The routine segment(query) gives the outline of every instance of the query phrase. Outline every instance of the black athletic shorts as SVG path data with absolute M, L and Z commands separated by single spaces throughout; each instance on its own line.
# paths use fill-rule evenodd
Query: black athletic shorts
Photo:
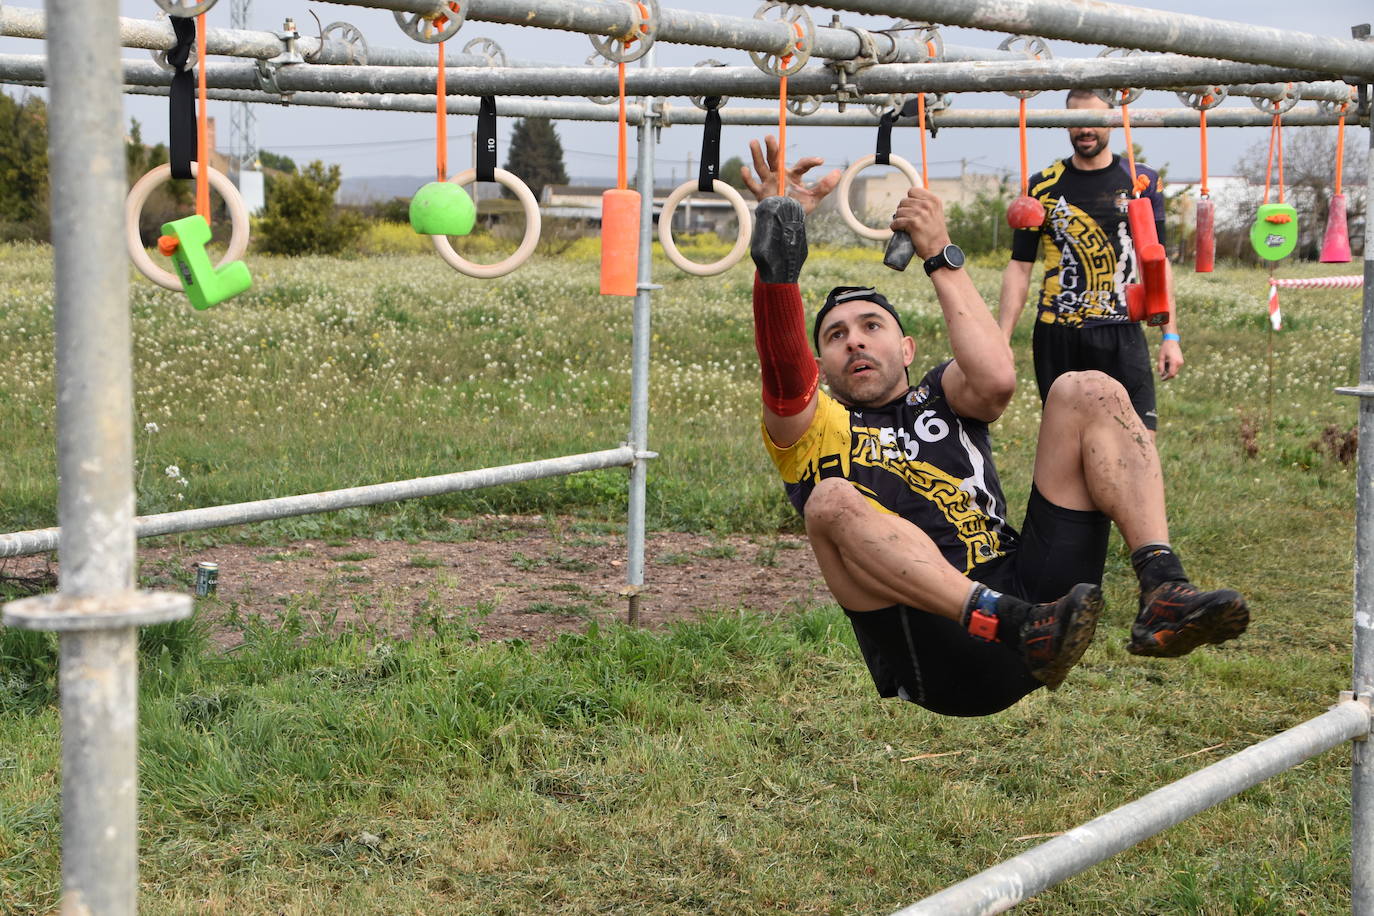
M 1017 651 L 970 636 L 959 623 L 903 605 L 896 605 L 869 612 L 846 611 L 879 694 L 884 697 L 898 696 L 939 714 L 954 716 L 980 716 L 1002 711 L 1042 684 L 1028 670 Z M 1032 488 L 1018 547 L 1014 552 L 974 568 L 969 577 L 991 588 L 1037 603 L 1056 600 L 1081 581 L 1100 584 L 1104 570 L 1110 522 L 1101 512 L 1072 510 L 1053 505 Z
M 1042 405 L 1054 380 L 1068 371 L 1099 370 L 1119 381 L 1125 389 L 1135 410 L 1149 430 L 1157 428 L 1156 402 L 1153 369 L 1142 326 L 1136 322 L 1093 326 L 1081 328 L 1037 321 L 1034 328 L 1032 346 L 1036 378 Z

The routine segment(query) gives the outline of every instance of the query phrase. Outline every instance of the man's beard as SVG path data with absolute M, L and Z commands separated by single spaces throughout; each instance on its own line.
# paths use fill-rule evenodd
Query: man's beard
M 1096 135 L 1088 135 L 1087 138 L 1093 140 L 1093 145 L 1086 149 L 1079 145 L 1080 138 L 1074 138 L 1074 148 L 1078 155 L 1085 159 L 1090 159 L 1094 158 L 1098 155 L 1106 148 L 1107 144 L 1106 140 Z

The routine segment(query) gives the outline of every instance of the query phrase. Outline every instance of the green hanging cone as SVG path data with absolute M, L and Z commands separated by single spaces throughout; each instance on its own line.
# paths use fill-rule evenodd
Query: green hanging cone
M 445 181 L 435 181 L 426 184 L 412 197 L 409 210 L 409 220 L 417 234 L 459 236 L 469 234 L 475 226 L 476 208 L 468 193 L 459 185 Z
M 1276 261 L 1288 256 L 1295 250 L 1298 238 L 1297 211 L 1291 204 L 1273 203 L 1259 206 L 1250 234 L 1250 240 L 1255 251 L 1263 259 Z

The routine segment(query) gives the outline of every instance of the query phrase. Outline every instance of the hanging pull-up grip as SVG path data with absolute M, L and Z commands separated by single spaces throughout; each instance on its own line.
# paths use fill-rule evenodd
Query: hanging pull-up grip
M 603 192 L 602 199 L 600 294 L 631 296 L 636 295 L 638 280 L 638 256 L 641 214 L 641 200 L 639 192 L 628 189 L 626 135 L 625 64 L 623 60 L 617 62 L 619 111 L 618 131 L 617 187 Z
M 842 175 L 837 187 L 836 197 L 839 213 L 846 226 L 861 237 L 879 241 L 889 240 L 895 236 L 889 227 L 875 228 L 864 224 L 853 211 L 850 201 L 850 190 L 856 175 L 874 165 L 890 165 L 900 170 L 912 187 L 924 187 L 924 184 L 911 163 L 902 157 L 891 154 L 891 137 L 892 129 L 901 114 L 901 109 L 894 108 L 881 115 L 874 154 L 861 157 L 850 165 Z
M 481 177 L 484 155 L 493 164 L 496 158 L 495 125 L 496 111 L 494 99 L 488 97 L 483 99 L 479 112 L 479 142 L 475 167 L 468 169 L 445 182 L 459 190 L 477 180 L 493 180 L 510 190 L 521 204 L 525 220 L 525 233 L 517 249 L 509 257 L 492 264 L 480 264 L 469 261 L 456 253 L 447 234 L 437 233 L 430 235 L 433 245 L 443 260 L 457 271 L 467 276 L 483 279 L 497 278 L 512 272 L 527 261 L 537 246 L 542 226 L 538 203 L 527 185 L 517 176 L 506 170 L 492 167 L 490 179 Z M 475 207 L 468 197 L 473 216 L 475 222 Z
M 697 179 L 685 182 L 672 191 L 664 203 L 658 221 L 658 236 L 666 257 L 681 270 L 694 276 L 711 276 L 723 273 L 742 259 L 752 234 L 752 218 L 746 202 L 736 189 L 719 179 L 719 166 L 721 122 L 719 113 L 720 97 L 707 97 L 703 102 L 706 113 L 701 155 L 701 165 Z M 738 235 L 735 244 L 724 257 L 714 262 L 702 264 L 689 260 L 680 252 L 672 236 L 672 224 L 678 205 L 694 192 L 716 192 L 731 202 L 736 218 Z
M 1345 119 L 1348 103 L 1341 103 L 1337 134 L 1334 191 L 1330 203 L 1326 228 L 1319 260 L 1323 263 L 1348 263 L 1351 259 L 1347 222 L 1346 198 L 1342 191 L 1342 182 L 1344 149 Z
M 885 249 L 883 261 L 884 265 L 895 270 L 904 271 L 915 254 L 914 244 L 907 232 L 891 233 Z M 926 162 L 924 154 L 924 135 L 926 128 L 925 119 L 924 94 L 919 94 L 914 102 L 917 108 L 918 128 L 921 136 L 922 152 L 922 174 L 926 172 Z M 903 109 L 904 113 L 908 112 L 913 102 L 908 102 Z
M 425 184 L 412 198 L 409 209 L 409 220 L 416 233 L 429 236 L 468 235 L 475 226 L 475 207 L 470 197 L 463 188 L 447 180 L 447 106 L 445 44 L 439 41 L 438 48 L 436 86 L 436 180 Z

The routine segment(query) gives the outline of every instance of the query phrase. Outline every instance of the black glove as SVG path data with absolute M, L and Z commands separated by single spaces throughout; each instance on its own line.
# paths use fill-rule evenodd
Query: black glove
M 774 196 L 765 199 L 758 204 L 754 214 L 754 228 L 751 243 L 751 254 L 762 282 L 772 284 L 797 283 L 808 252 L 805 230 L 805 214 L 801 204 L 793 198 Z

